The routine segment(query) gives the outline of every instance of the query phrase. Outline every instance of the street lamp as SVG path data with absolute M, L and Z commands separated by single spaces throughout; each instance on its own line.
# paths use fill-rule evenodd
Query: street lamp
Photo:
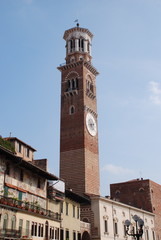
M 131 224 L 132 223 L 128 220 L 125 221 L 126 230 L 125 234 L 126 232 L 126 235 L 132 236 L 135 237 L 136 240 L 139 240 L 140 238 L 141 236 L 142 238 L 143 232 L 144 221 L 136 215 L 134 215 L 133 218 L 136 224 L 136 229 L 131 232 L 133 233 L 129 233 L 129 228 Z

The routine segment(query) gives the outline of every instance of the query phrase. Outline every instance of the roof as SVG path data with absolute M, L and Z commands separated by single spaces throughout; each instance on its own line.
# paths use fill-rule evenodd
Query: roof
M 36 151 L 36 149 L 35 149 L 21 140 L 15 137 L 8 137 L 4 138 L 5 140 L 12 141 L 17 141 L 21 143 L 34 151 Z
M 70 33 L 77 31 L 80 32 L 85 32 L 92 38 L 93 38 L 93 34 L 87 29 L 85 28 L 81 28 L 77 26 L 77 27 L 72 28 L 65 31 L 64 36 L 63 37 L 65 41 L 66 39 Z
M 138 208 L 124 203 L 110 199 L 105 197 L 99 196 L 92 196 L 91 199 L 91 201 L 98 201 L 98 202 L 100 201 L 108 203 L 112 205 L 112 206 L 117 205 L 121 207 L 129 208 L 130 209 L 144 213 L 148 214 L 152 216 L 155 216 L 155 214 L 149 211 L 141 209 L 142 208 Z
M 119 185 L 120 183 L 120 185 L 124 184 L 128 184 L 136 182 L 149 181 L 151 181 L 149 179 L 137 178 L 138 179 L 133 179 L 125 182 L 113 183 L 109 185 Z
M 90 204 L 90 199 L 84 196 L 82 196 L 70 190 L 67 190 L 66 188 L 65 192 L 65 196 L 68 198 L 81 204 Z
M 5 154 L 11 158 L 8 159 L 11 159 L 14 163 L 18 164 L 15 166 L 19 166 L 24 168 L 28 170 L 30 170 L 34 173 L 40 175 L 40 176 L 45 178 L 49 180 L 56 180 L 60 179 L 56 176 L 36 166 L 31 162 L 23 160 L 23 158 L 19 157 L 14 154 L 9 150 L 1 146 L 0 147 L 0 153 L 1 153 Z

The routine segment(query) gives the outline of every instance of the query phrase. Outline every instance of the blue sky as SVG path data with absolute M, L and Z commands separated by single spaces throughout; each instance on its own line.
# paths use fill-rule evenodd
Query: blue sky
M 56 67 L 65 61 L 65 42 L 63 38 L 64 31 L 75 26 L 74 20 L 79 19 L 80 26 L 87 28 L 94 34 L 92 46 L 93 64 L 101 74 L 97 78 L 97 105 L 99 118 L 99 145 L 100 159 L 101 191 L 102 195 L 109 195 L 109 184 L 141 177 L 150 179 L 161 184 L 161 73 L 161 0 L 155 0 L 54 0 L 0 0 L 0 85 L 0 101 L 1 105 L 0 134 L 4 137 L 8 137 L 11 131 L 13 137 L 17 137 L 37 149 L 35 158 L 47 158 L 49 162 L 49 171 L 59 176 L 59 150 L 60 94 L 60 73 Z

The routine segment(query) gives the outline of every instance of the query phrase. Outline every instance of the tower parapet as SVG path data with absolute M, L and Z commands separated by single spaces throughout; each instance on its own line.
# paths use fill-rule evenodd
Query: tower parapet
M 92 58 L 91 55 L 91 44 L 93 36 L 93 35 L 88 29 L 79 27 L 79 24 L 77 24 L 77 26 L 68 30 L 66 30 L 63 37 L 66 42 L 66 61 L 67 65 L 69 63 L 76 62 L 82 60 L 89 61 L 90 63 Z

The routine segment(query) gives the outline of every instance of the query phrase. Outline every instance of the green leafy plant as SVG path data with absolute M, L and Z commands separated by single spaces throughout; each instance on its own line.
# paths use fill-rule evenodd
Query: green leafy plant
M 13 152 L 14 154 L 15 152 L 14 147 L 12 143 L 10 141 L 4 140 L 4 139 L 0 137 L 0 145 L 5 148 Z

